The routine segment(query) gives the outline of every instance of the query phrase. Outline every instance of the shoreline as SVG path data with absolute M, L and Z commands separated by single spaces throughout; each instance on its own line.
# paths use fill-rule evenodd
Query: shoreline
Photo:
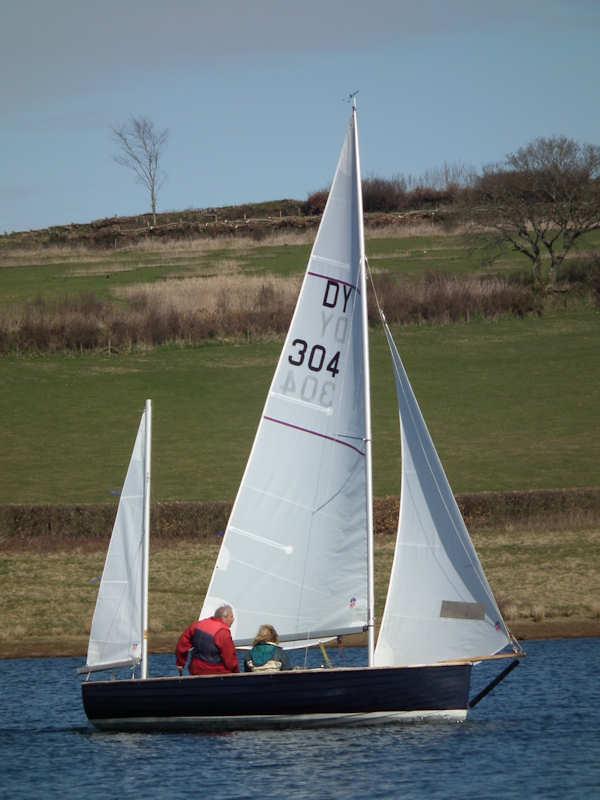
M 563 618 L 537 622 L 530 620 L 517 621 L 509 626 L 512 633 L 520 641 L 561 639 L 570 638 L 589 638 L 600 637 L 600 619 Z M 16 643 L 0 642 L 0 659 L 10 659 L 76 657 L 84 658 L 87 648 L 87 636 L 40 639 Z M 150 645 L 150 655 L 174 652 L 179 633 L 164 633 L 151 636 Z M 366 635 L 345 636 L 343 646 L 366 646 Z M 336 643 L 329 647 L 338 647 Z

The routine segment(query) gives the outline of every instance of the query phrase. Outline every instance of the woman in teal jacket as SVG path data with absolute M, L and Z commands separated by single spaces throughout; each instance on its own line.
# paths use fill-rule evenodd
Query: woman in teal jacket
M 246 671 L 274 671 L 290 669 L 289 661 L 285 651 L 278 645 L 278 635 L 273 626 L 266 624 L 260 626 L 248 659 L 245 660 L 244 665 Z

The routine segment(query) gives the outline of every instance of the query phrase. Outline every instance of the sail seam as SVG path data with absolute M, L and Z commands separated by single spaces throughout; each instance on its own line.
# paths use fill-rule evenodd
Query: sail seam
M 309 271 L 308 274 L 313 277 L 317 277 L 319 278 L 348 286 L 356 291 L 359 293 L 361 293 L 356 285 L 344 280 L 312 271 Z
M 366 454 L 358 448 L 351 444 L 334 437 L 300 426 L 272 417 L 265 415 L 264 419 L 280 425 L 301 431 L 333 442 L 342 445 L 351 449 L 358 453 L 359 455 L 363 456 Z

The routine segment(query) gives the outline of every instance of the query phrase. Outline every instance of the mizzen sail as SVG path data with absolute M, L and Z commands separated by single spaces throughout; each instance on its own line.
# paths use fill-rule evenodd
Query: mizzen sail
M 86 667 L 82 671 L 95 671 L 116 666 L 135 665 L 142 659 L 144 630 L 143 606 L 144 590 L 144 532 L 145 504 L 149 481 L 145 468 L 149 443 L 150 408 L 148 403 L 141 419 L 120 499 L 102 576 L 92 623 L 88 649 Z

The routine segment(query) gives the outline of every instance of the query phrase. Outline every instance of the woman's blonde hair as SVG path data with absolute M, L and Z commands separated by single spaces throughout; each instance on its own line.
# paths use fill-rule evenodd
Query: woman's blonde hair
M 257 634 L 254 640 L 253 644 L 255 645 L 268 642 L 277 643 L 278 641 L 278 635 L 274 627 L 267 624 L 265 624 L 260 626 Z

